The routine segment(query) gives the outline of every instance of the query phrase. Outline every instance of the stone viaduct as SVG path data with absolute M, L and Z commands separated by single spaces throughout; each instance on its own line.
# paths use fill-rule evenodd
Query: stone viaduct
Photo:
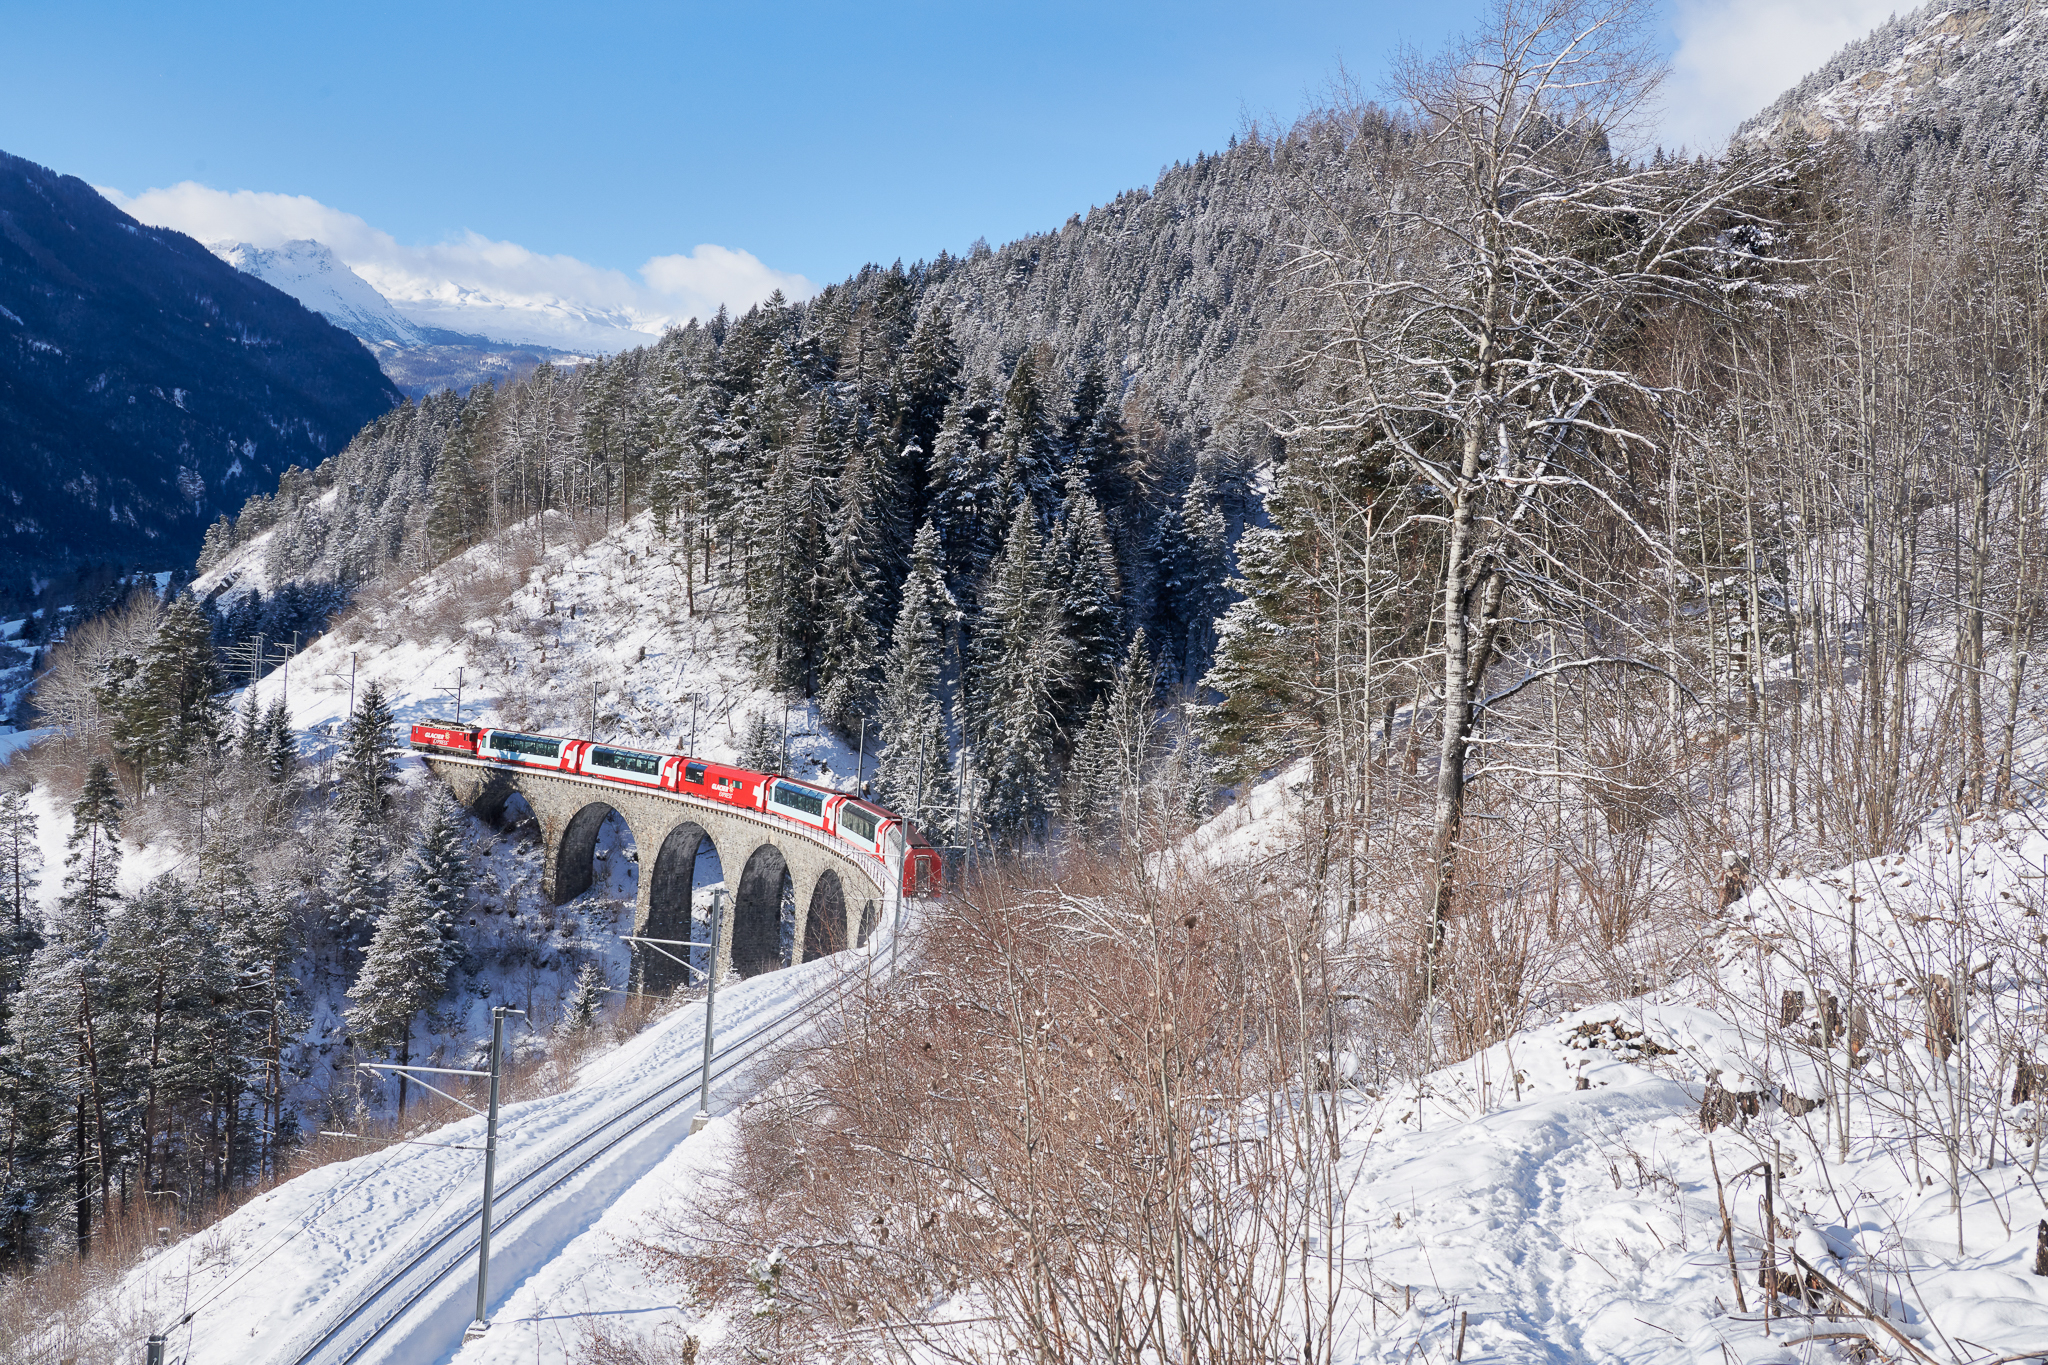
M 844 850 L 826 835 L 786 818 L 665 792 L 629 789 L 579 776 L 428 753 L 420 756 L 469 810 L 495 824 L 513 793 L 525 798 L 540 827 L 544 852 L 543 891 L 559 905 L 586 891 L 593 881 L 593 858 L 599 828 L 616 811 L 632 832 L 639 862 L 634 932 L 649 939 L 690 940 L 692 891 L 700 846 L 707 840 L 718 856 L 729 895 L 717 952 L 719 968 L 750 976 L 865 943 L 895 902 L 893 879 L 901 873 Z M 635 944 L 635 976 L 646 990 L 668 990 L 687 976 L 679 964 Z M 793 893 L 794 923 L 790 950 L 783 949 L 785 887 Z

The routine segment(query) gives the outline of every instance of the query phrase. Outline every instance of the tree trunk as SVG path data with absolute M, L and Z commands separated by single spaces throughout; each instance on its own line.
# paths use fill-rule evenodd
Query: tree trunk
M 75 1228 L 77 1256 L 82 1261 L 90 1259 L 92 1234 L 91 1191 L 87 1170 L 89 1146 L 87 1131 L 87 1098 L 81 1093 L 76 1102 L 75 1123 L 74 1180 Z
M 1504 584 L 1500 571 L 1473 563 L 1473 514 L 1482 453 L 1480 428 L 1474 427 L 1466 433 L 1462 472 L 1446 552 L 1442 609 L 1444 676 L 1439 762 L 1425 895 L 1423 981 L 1425 995 L 1434 993 L 1440 950 L 1451 908 L 1466 786 L 1465 767 L 1476 716 L 1474 698 L 1492 648 Z

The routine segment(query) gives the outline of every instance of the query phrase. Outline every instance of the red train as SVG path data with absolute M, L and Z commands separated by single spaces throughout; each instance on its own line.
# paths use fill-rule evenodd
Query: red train
M 935 895 L 941 884 L 941 856 L 913 823 L 871 802 L 777 774 L 766 774 L 675 754 L 600 745 L 593 741 L 477 727 L 431 719 L 411 726 L 411 745 L 416 750 L 450 753 L 497 763 L 572 773 L 589 779 L 685 795 L 775 815 L 815 829 L 886 866 L 893 856 L 901 858 L 903 895 Z

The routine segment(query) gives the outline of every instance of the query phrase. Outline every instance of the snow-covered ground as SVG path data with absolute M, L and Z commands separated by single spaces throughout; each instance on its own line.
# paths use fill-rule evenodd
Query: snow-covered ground
M 471 1117 L 362 1158 L 321 1168 L 265 1194 L 209 1230 L 162 1252 L 125 1278 L 103 1309 L 111 1318 L 173 1328 L 171 1359 L 196 1362 L 292 1360 L 363 1291 L 376 1286 L 444 1232 L 474 1223 L 481 1195 L 481 1120 Z M 502 1116 L 498 1165 L 499 1219 L 493 1235 L 492 1317 L 509 1327 L 463 1359 L 531 1358 L 535 1343 L 513 1324 L 546 1318 L 545 1306 L 574 1302 L 576 1313 L 646 1311 L 664 1291 L 616 1266 L 617 1236 L 687 1173 L 702 1142 L 688 1137 L 696 1096 L 694 1081 L 668 1109 L 609 1136 L 601 1156 L 562 1189 L 508 1216 L 519 1181 L 580 1135 L 623 1115 L 695 1073 L 703 1040 L 703 1006 L 691 1003 L 589 1063 L 562 1094 L 507 1106 Z M 361 1359 L 413 1364 L 454 1358 L 475 1303 L 474 1256 L 462 1257 Z M 829 983 L 868 967 L 868 954 L 858 952 L 739 982 L 721 991 L 715 1011 L 720 1048 L 781 1017 Z M 713 1111 L 722 1112 L 758 1087 L 759 1073 L 744 1070 L 713 1084 Z M 576 1335 L 559 1328 L 539 1347 L 553 1360 Z M 799 1042 L 805 1026 L 797 1024 L 776 1037 Z
M 585 544 L 559 514 L 547 514 L 547 529 L 528 521 L 424 574 L 387 599 L 363 602 L 345 622 L 257 684 L 261 706 L 284 698 L 310 758 L 324 758 L 359 689 L 373 678 L 381 684 L 401 723 L 455 713 L 458 682 L 463 720 L 597 736 L 614 743 L 681 749 L 715 759 L 735 758 L 755 715 L 789 731 L 792 770 L 833 785 L 850 786 L 858 753 L 819 726 L 809 706 L 785 703 L 759 686 L 741 655 L 742 632 L 726 587 L 684 587 L 682 564 L 645 514 Z M 264 586 L 260 536 L 194 583 L 201 596 L 227 581 L 231 591 Z
M 1333 1230 L 1346 1307 L 1332 1349 L 1336 1362 L 1493 1361 L 1770 1362 L 1852 1359 L 1862 1332 L 1879 1356 L 1976 1363 L 2048 1348 L 2048 1280 L 2031 1274 L 2037 1224 L 2048 1212 L 2037 1174 L 2035 1101 L 2008 1101 L 2016 1061 L 2048 1058 L 2048 942 L 2034 927 L 2048 902 L 2048 841 L 2025 810 L 1951 830 L 1930 825 L 1908 850 L 1847 867 L 1762 883 L 1716 921 L 1712 970 L 1644 997 L 1577 1008 L 1383 1094 L 1350 1089 L 1314 1099 L 1339 1106 L 1341 1210 Z M 465 717 L 732 756 L 753 714 L 780 717 L 781 703 L 752 684 L 728 605 L 702 586 L 691 611 L 677 566 L 641 519 L 585 545 L 553 527 L 544 556 L 511 536 L 441 566 L 387 602 L 374 602 L 258 686 L 262 701 L 286 698 L 311 762 L 324 762 L 354 686 L 382 681 L 402 720 L 452 713 L 459 670 Z M 156 1325 L 179 1323 L 172 1360 L 263 1361 L 461 1216 L 477 1195 L 477 1121 L 468 1120 L 293 1181 L 129 1275 L 106 1311 Z M 678 1215 L 676 1198 L 718 1160 L 723 1123 L 692 1139 L 679 1108 L 553 1200 L 511 1220 L 500 1235 L 490 1334 L 463 1347 L 466 1278 L 449 1274 L 370 1358 L 398 1361 L 574 1361 L 593 1326 L 629 1333 L 675 1327 L 718 1337 L 631 1253 Z M 509 1177 L 694 1064 L 702 1013 L 691 1003 L 585 1069 L 571 1090 L 508 1111 L 504 1169 Z M 1298 836 L 1300 769 L 1249 790 L 1181 847 L 1190 865 L 1244 865 L 1286 854 Z M 1869 1004 L 1908 1019 L 1935 979 L 1973 981 L 1949 1060 L 1911 1030 L 1882 1036 L 1820 1031 L 1821 989 L 1842 978 L 1852 939 Z M 1768 1239 L 1882 1316 L 1887 1325 L 1782 1299 L 1770 1320 L 1756 1278 Z M 775 1014 L 836 965 L 823 963 L 746 982 L 720 997 L 722 1029 Z M 850 784 L 854 754 L 795 714 L 797 767 Z M 561 912 L 584 922 L 630 900 L 632 864 L 614 831 L 594 899 Z M 496 875 L 511 888 L 537 879 L 533 850 L 502 847 Z M 1731 1120 L 1707 1131 L 1701 1116 L 1709 1086 L 1732 1097 Z M 583 923 L 558 951 L 596 951 L 605 926 Z M 1775 1166 L 1775 1228 L 1763 1222 L 1761 1162 Z M 2046 737 L 2030 725 L 2017 767 L 2036 772 Z M 1801 1018 L 1782 1023 L 1785 992 L 1804 995 Z M 44 840 L 61 845 L 61 815 L 49 811 Z M 735 1104 L 750 1088 L 736 1079 L 721 1094 Z

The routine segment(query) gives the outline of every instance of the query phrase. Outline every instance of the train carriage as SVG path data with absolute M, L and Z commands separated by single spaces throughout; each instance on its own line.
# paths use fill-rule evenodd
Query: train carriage
M 577 773 L 583 751 L 591 747 L 590 742 L 555 736 L 535 735 L 496 729 L 486 729 L 478 733 L 478 755 L 493 761 L 521 766 Z
M 718 801 L 748 809 L 759 809 L 761 785 L 769 779 L 766 775 L 749 770 L 684 756 L 678 770 L 675 791 L 683 795 Z
M 429 719 L 410 726 L 410 742 L 413 748 L 423 750 L 437 750 L 473 756 L 477 753 L 478 727 L 441 719 Z
M 684 759 L 678 755 L 668 755 L 604 745 L 589 744 L 583 747 L 577 758 L 578 770 L 585 775 L 636 786 L 675 791 Z
M 819 830 L 830 832 L 833 824 L 827 811 L 841 799 L 838 793 L 775 774 L 764 785 L 763 803 L 761 809 Z

